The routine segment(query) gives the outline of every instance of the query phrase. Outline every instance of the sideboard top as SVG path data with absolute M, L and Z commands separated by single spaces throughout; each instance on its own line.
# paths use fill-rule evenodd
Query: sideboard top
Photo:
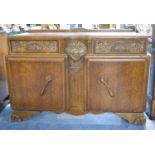
M 143 35 L 139 33 L 133 32 L 59 32 L 51 33 L 47 32 L 49 33 L 26 33 L 18 34 L 10 36 L 9 37 L 10 40 L 40 40 L 45 39 L 45 40 L 57 38 L 72 38 L 70 39 L 83 38 L 89 39 L 94 38 L 143 38 L 148 36 L 144 35 Z

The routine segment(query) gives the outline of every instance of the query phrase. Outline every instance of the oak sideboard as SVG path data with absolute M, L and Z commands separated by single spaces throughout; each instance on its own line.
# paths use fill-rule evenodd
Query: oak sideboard
M 18 121 L 26 119 L 42 111 L 50 111 L 58 113 L 66 112 L 75 115 L 79 115 L 91 112 L 94 113 L 112 112 L 129 121 L 130 123 L 141 124 L 145 123 L 145 117 L 144 115 L 146 103 L 148 74 L 149 74 L 149 63 L 150 59 L 147 55 L 147 36 L 132 32 L 54 32 L 38 33 L 25 33 L 12 36 L 9 37 L 9 53 L 6 58 L 9 88 L 12 111 L 11 118 Z

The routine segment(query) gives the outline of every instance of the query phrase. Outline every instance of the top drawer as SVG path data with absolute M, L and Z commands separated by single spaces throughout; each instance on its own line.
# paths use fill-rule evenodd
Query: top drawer
M 59 51 L 59 41 L 55 40 L 47 40 L 43 41 L 45 40 L 37 41 L 39 40 L 35 41 L 29 41 L 25 40 L 23 41 L 15 40 L 11 40 L 10 42 L 11 52 L 26 53 L 38 53 L 42 52 L 51 53 L 58 53 Z
M 106 38 L 104 39 L 95 39 L 93 42 L 94 46 L 94 50 L 93 50 L 95 54 L 103 54 L 101 53 L 108 54 L 145 54 L 147 50 L 147 38 Z

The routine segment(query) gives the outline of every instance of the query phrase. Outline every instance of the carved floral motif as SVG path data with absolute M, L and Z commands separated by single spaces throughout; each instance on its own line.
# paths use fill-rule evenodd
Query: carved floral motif
M 58 52 L 58 42 L 56 41 L 11 41 L 11 47 L 13 52 Z
M 39 51 L 43 50 L 43 48 L 40 44 L 34 43 L 29 43 L 28 45 L 27 43 L 26 49 L 29 51 Z
M 103 53 L 118 52 L 122 52 L 120 51 L 131 53 L 144 53 L 145 51 L 145 47 L 146 49 L 145 44 L 146 40 L 134 39 L 107 39 L 103 40 L 105 39 L 97 39 L 99 40 L 95 40 L 95 53 Z

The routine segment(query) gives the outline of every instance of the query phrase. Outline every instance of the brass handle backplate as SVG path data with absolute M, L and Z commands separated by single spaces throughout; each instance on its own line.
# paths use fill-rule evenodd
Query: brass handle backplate
M 52 80 L 52 78 L 49 74 L 48 76 L 46 76 L 45 80 L 46 82 L 43 88 L 40 93 L 40 96 L 43 96 L 49 84 Z
M 105 76 L 101 76 L 100 82 L 104 85 L 108 92 L 110 96 L 110 97 L 114 97 L 114 94 L 112 90 L 107 81 L 108 81 L 106 77 Z

